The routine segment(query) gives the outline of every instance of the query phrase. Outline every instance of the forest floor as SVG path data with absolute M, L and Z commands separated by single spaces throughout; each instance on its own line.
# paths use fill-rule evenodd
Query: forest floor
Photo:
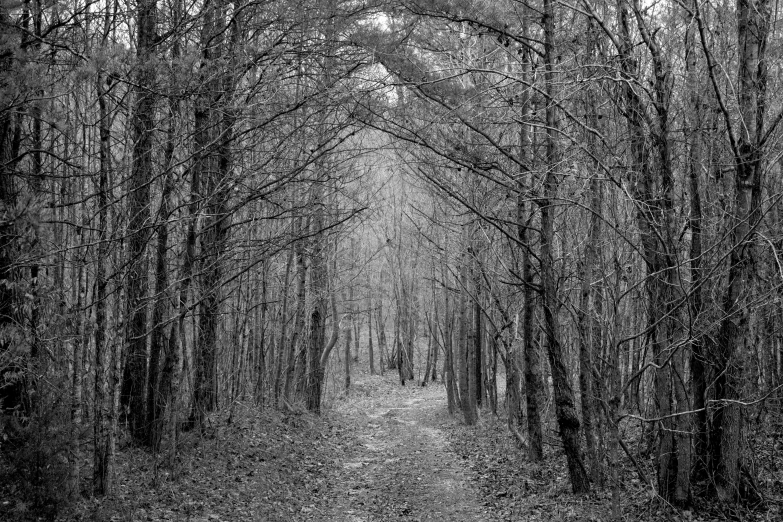
M 324 413 L 319 417 L 302 412 L 259 411 L 254 405 L 239 403 L 211 420 L 204 432 L 183 434 L 174 467 L 165 464 L 166 459 L 130 445 L 119 445 L 116 495 L 105 499 L 86 498 L 52 518 L 11 497 L 0 498 L 0 520 L 186 521 L 190 522 L 269 521 L 319 522 L 510 521 L 610 521 L 610 492 L 608 488 L 579 498 L 571 494 L 564 461 L 553 432 L 547 436 L 544 462 L 530 463 L 508 434 L 503 418 L 484 411 L 478 426 L 466 427 L 458 415 L 448 416 L 444 388 L 440 382 L 426 386 L 401 386 L 392 372 L 385 376 L 355 375 L 349 395 L 342 394 L 333 380 Z M 754 513 L 716 508 L 681 511 L 662 504 L 629 468 L 622 470 L 622 520 L 654 521 L 781 520 L 780 503 L 771 503 L 767 510 Z
M 357 382 L 352 388 L 349 397 L 336 405 L 334 416 L 351 429 L 353 439 L 339 465 L 332 468 L 328 482 L 334 493 L 325 505 L 318 506 L 307 520 L 336 522 L 405 521 L 487 521 L 497 519 L 491 508 L 484 500 L 474 473 L 467 468 L 466 461 L 452 450 L 444 426 L 449 423 L 444 388 L 438 384 L 429 387 L 399 386 L 395 376 L 386 379 L 371 378 Z

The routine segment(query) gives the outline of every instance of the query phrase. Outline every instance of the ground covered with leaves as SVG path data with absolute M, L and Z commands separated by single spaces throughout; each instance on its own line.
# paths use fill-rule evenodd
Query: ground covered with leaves
M 119 454 L 116 495 L 101 499 L 84 499 L 58 520 L 134 521 L 185 521 L 192 522 L 247 521 L 288 521 L 300 519 L 302 514 L 310 511 L 319 498 L 332 494 L 325 486 L 327 470 L 341 460 L 348 435 L 343 427 L 333 422 L 328 415 L 320 418 L 307 414 L 284 414 L 272 411 L 260 412 L 254 405 L 235 405 L 230 423 L 227 415 L 212 419 L 204 433 L 184 433 L 176 463 L 173 467 L 164 465 L 164 460 L 138 448 L 125 447 Z
M 443 385 L 434 382 L 427 386 L 400 386 L 394 375 L 384 377 L 359 374 L 347 395 L 333 387 L 327 395 L 325 412 L 319 417 L 303 412 L 261 410 L 256 405 L 239 403 L 210 419 L 205 431 L 183 433 L 173 466 L 164 456 L 121 443 L 118 453 L 116 495 L 104 498 L 86 498 L 61 511 L 56 520 L 225 522 L 232 521 L 356 522 L 487 521 L 606 521 L 611 519 L 611 484 L 586 496 L 571 495 L 565 462 L 553 429 L 548 429 L 544 462 L 531 463 L 509 435 L 503 419 L 484 412 L 477 426 L 466 427 L 459 416 L 448 416 Z M 663 503 L 627 463 L 620 473 L 622 519 L 630 521 L 710 521 L 727 520 L 782 521 L 783 484 L 780 480 L 780 453 L 756 451 L 768 494 L 763 509 L 750 510 L 735 506 L 697 504 L 694 510 L 677 510 Z M 1 488 L 0 520 L 48 520 L 6 493 L 13 490 Z M 760 444 L 759 448 L 777 448 L 778 439 Z
M 447 416 L 444 390 L 439 384 L 428 387 L 402 386 L 392 377 L 366 377 L 351 389 L 350 395 L 335 405 L 333 416 L 350 430 L 353 441 L 341 463 L 330 470 L 329 484 L 334 492 L 329 502 L 319 505 L 311 520 L 372 522 L 391 521 L 448 521 L 479 522 L 496 520 L 497 516 L 491 505 L 483 500 L 475 473 L 466 466 L 466 461 L 453 451 L 443 429 L 455 421 Z
M 509 434 L 504 419 L 485 415 L 476 426 L 468 427 L 459 422 L 451 423 L 446 430 L 452 449 L 465 459 L 477 480 L 482 496 L 503 521 L 612 521 L 611 498 L 613 484 L 608 476 L 604 486 L 585 496 L 572 496 L 564 457 L 553 428 L 546 437 L 544 461 L 536 464 L 527 459 L 524 451 L 517 448 L 515 441 Z M 769 522 L 783 520 L 783 487 L 774 486 L 765 488 L 766 495 L 764 504 L 753 509 L 735 504 L 723 505 L 697 498 L 689 509 L 678 509 L 664 502 L 651 487 L 638 477 L 638 472 L 623 455 L 624 462 L 619 473 L 621 520 L 651 522 L 665 521 L 688 522 L 715 522 L 727 520 Z M 648 477 L 654 478 L 651 459 L 639 461 Z M 773 475 L 768 468 L 762 473 L 766 478 Z M 779 464 L 775 475 L 781 476 Z

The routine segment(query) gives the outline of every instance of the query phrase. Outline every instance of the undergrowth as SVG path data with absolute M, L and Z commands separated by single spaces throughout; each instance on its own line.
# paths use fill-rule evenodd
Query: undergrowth
M 774 459 L 769 454 L 772 450 L 755 454 L 753 458 L 764 462 L 765 471 L 760 474 L 765 500 L 763 506 L 748 507 L 736 504 L 723 504 L 704 498 L 695 498 L 689 509 L 677 509 L 664 501 L 639 478 L 633 465 L 624 458 L 619 475 L 621 483 L 614 485 L 608 476 L 604 488 L 595 488 L 588 496 L 575 496 L 571 492 L 565 460 L 554 430 L 550 430 L 545 442 L 544 460 L 536 463 L 530 461 L 509 434 L 504 419 L 486 415 L 473 427 L 467 427 L 457 419 L 445 426 L 452 447 L 467 463 L 474 474 L 487 504 L 505 520 L 578 521 L 611 521 L 611 496 L 613 487 L 619 488 L 623 521 L 673 521 L 708 522 L 730 520 L 754 522 L 783 520 L 783 483 L 781 479 L 781 446 L 767 441 L 765 448 L 779 448 Z M 648 477 L 654 478 L 650 459 L 642 462 Z

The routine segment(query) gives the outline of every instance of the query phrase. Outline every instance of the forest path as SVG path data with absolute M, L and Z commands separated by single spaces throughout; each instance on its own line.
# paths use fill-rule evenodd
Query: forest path
M 332 412 L 343 424 L 350 427 L 351 436 L 342 458 L 329 477 L 328 486 L 332 491 L 330 505 L 317 507 L 308 519 L 333 522 L 416 521 L 492 521 L 492 515 L 484 505 L 477 487 L 471 479 L 471 473 L 461 459 L 451 451 L 442 427 L 453 420 L 448 417 L 445 390 L 439 382 L 427 387 L 401 386 L 391 377 L 367 376 L 355 383 L 348 398 L 338 402 Z

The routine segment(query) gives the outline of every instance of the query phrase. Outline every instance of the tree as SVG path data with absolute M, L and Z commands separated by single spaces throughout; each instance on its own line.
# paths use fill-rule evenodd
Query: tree
M 760 217 L 763 174 L 763 152 L 767 138 L 779 123 L 780 118 L 775 119 L 769 127 L 765 129 L 765 119 L 767 108 L 767 76 L 766 53 L 769 30 L 770 8 L 766 1 L 754 2 L 740 1 L 737 5 L 737 44 L 739 51 L 737 70 L 739 126 L 735 124 L 715 77 L 714 69 L 715 63 L 706 41 L 704 24 L 696 5 L 695 10 L 703 51 L 707 60 L 709 74 L 728 134 L 734 163 L 734 208 L 731 216 L 729 270 L 722 305 L 722 317 L 718 334 L 715 367 L 715 398 L 717 406 L 713 414 L 710 445 L 712 449 L 711 468 L 716 478 L 716 488 L 719 498 L 726 499 L 741 497 L 743 457 L 740 441 L 742 428 L 742 411 L 738 402 L 741 396 L 744 360 L 751 349 L 752 331 L 747 307 L 743 305 L 754 298 L 756 277 L 753 268 L 755 257 L 754 238 Z
M 154 114 L 156 101 L 156 60 L 157 4 L 155 0 L 140 2 L 137 13 L 136 56 L 137 71 L 132 92 L 134 99 L 131 125 L 133 129 L 133 151 L 132 170 L 129 181 L 129 232 L 127 301 L 128 307 L 127 341 L 128 345 L 123 377 L 121 404 L 127 409 L 132 436 L 138 440 L 147 440 L 150 427 L 146 423 L 144 398 L 147 369 L 148 288 L 148 265 L 146 251 L 150 233 L 148 228 L 150 196 L 149 184 L 153 177 L 152 167 L 153 134 L 155 130 Z

